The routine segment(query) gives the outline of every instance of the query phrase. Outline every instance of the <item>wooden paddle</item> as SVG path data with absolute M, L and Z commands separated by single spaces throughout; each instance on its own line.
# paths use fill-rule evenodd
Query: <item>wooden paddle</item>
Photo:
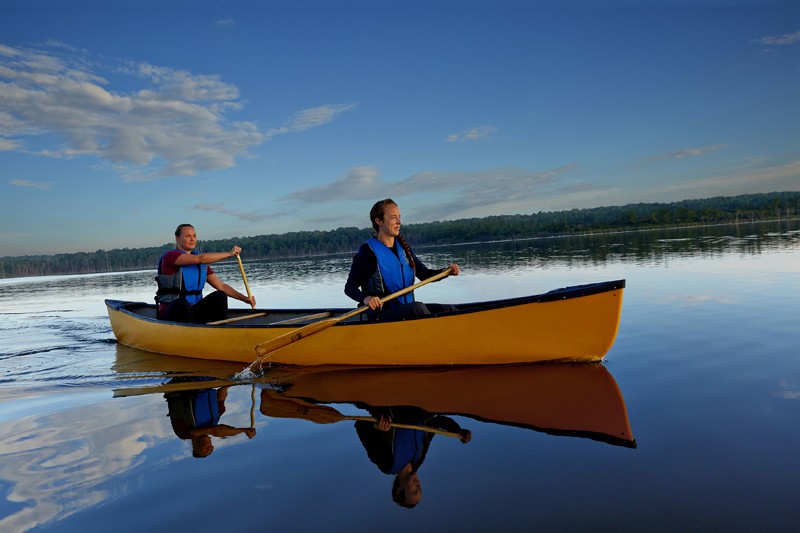
M 252 302 L 252 297 L 251 293 L 244 270 L 242 261 L 238 252 L 236 255 L 241 274 L 244 283 L 248 298 L 251 300 L 251 308 L 255 309 L 255 305 Z
M 259 367 L 266 356 L 272 352 L 324 330 L 342 321 L 357 315 L 369 309 L 366 305 L 355 310 L 333 318 L 312 323 L 293 331 L 288 332 L 273 339 L 257 345 L 255 349 L 259 357 L 248 367 L 251 369 Z M 427 284 L 444 278 L 450 275 L 452 268 L 447 269 L 425 280 L 413 285 L 381 298 L 381 302 L 384 303 L 404 295 Z

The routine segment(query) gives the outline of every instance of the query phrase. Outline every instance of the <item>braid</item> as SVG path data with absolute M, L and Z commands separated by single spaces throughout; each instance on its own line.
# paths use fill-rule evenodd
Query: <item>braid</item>
M 415 271 L 415 264 L 413 260 L 413 257 L 410 246 L 402 235 L 398 235 L 395 239 L 399 242 L 405 253 L 407 260 L 413 271 Z

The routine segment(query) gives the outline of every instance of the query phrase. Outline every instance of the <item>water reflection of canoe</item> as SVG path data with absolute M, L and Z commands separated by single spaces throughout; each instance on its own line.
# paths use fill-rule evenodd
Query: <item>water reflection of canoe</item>
M 313 369 L 271 369 L 265 377 L 280 384 L 280 398 L 328 404 L 354 404 L 361 407 L 382 407 L 413 406 L 435 414 L 460 415 L 483 421 L 529 428 L 551 434 L 586 437 L 628 447 L 636 447 L 623 397 L 614 379 L 602 364 L 533 364 L 468 367 L 381 368 Z M 261 405 L 262 413 L 269 414 L 269 405 Z M 298 409 L 295 417 L 302 418 L 303 409 Z
M 363 314 L 340 322 L 325 330 L 271 353 L 268 360 L 277 363 L 300 365 L 448 365 L 501 364 L 552 361 L 600 361 L 611 347 L 617 334 L 625 280 L 619 280 L 558 289 L 541 295 L 458 305 L 458 312 L 394 322 L 376 323 L 362 320 Z M 243 362 L 251 362 L 255 357 L 255 346 L 292 332 L 324 315 L 334 317 L 351 309 L 264 310 L 260 316 L 218 325 L 182 324 L 155 320 L 155 306 L 141 303 L 106 300 L 111 326 L 119 343 L 152 352 L 198 358 Z M 234 319 L 259 312 L 250 310 L 231 310 L 230 317 Z M 380 351 L 388 339 L 397 339 L 399 349 Z
M 480 421 L 521 427 L 556 435 L 579 436 L 628 447 L 635 447 L 624 399 L 613 377 L 602 364 L 539 363 L 535 364 L 427 367 L 307 367 L 274 365 L 255 381 L 262 389 L 260 412 L 269 417 L 305 418 L 314 422 L 321 422 L 315 414 L 327 405 L 351 405 L 362 409 L 372 407 L 414 407 L 435 414 L 464 416 Z M 242 384 L 229 378 L 239 366 L 233 363 L 214 361 L 198 361 L 149 353 L 118 344 L 114 369 L 120 376 L 120 388 L 114 391 L 115 396 L 151 394 Z M 158 375 L 170 382 L 140 387 L 136 383 L 145 377 L 148 382 Z

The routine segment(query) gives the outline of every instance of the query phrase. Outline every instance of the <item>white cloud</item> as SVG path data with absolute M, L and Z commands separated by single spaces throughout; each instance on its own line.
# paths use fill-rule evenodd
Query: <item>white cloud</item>
M 399 181 L 380 180 L 378 169 L 371 167 L 359 167 L 350 171 L 346 177 L 326 185 L 296 192 L 281 199 L 307 205 L 348 200 L 374 200 L 387 197 L 395 199 L 417 195 L 427 195 L 440 194 L 445 200 L 429 207 L 436 210 L 435 218 L 441 218 L 475 209 L 487 209 L 493 206 L 524 205 L 554 192 L 558 188 L 579 186 L 564 183 L 567 176 L 576 166 L 571 164 L 543 171 L 531 171 L 523 169 L 507 168 L 488 169 L 474 172 L 422 172 Z
M 719 144 L 710 146 L 690 148 L 677 151 L 652 157 L 651 160 L 663 160 L 682 159 L 688 157 L 694 157 L 703 155 L 709 152 L 723 149 L 728 146 L 724 144 Z
M 216 27 L 225 29 L 233 27 L 235 23 L 234 19 L 230 18 L 226 18 L 228 19 L 224 19 L 216 21 L 213 25 Z
M 800 159 L 783 165 L 742 170 L 732 173 L 678 183 L 650 190 L 647 194 L 673 193 L 678 192 L 682 195 L 702 196 L 709 195 L 730 195 L 768 191 L 796 190 L 800 189 Z
M 353 105 L 327 105 L 300 111 L 282 128 L 264 133 L 251 121 L 226 121 L 226 112 L 243 109 L 238 88 L 215 75 L 197 75 L 190 72 L 146 63 L 122 63 L 113 68 L 113 74 L 126 76 L 141 84 L 137 90 L 115 91 L 108 80 L 95 72 L 104 69 L 111 72 L 110 68 L 92 66 L 94 60 L 82 52 L 58 43 L 49 43 L 44 51 L 0 45 L 0 151 L 17 150 L 36 155 L 65 158 L 92 156 L 102 158 L 129 181 L 142 181 L 173 176 L 192 176 L 204 171 L 234 167 L 237 157 L 246 156 L 248 148 L 263 143 L 278 134 L 306 130 L 329 122 Z M 53 136 L 60 140 L 60 144 L 52 145 Z
M 10 180 L 9 184 L 20 187 L 26 187 L 38 189 L 43 190 L 51 190 L 51 184 L 25 180 Z
M 219 204 L 209 204 L 205 203 L 192 206 L 191 208 L 196 210 L 216 212 L 234 217 L 238 219 L 250 222 L 259 222 L 280 216 L 276 214 L 272 215 L 267 215 L 251 211 L 249 212 L 244 212 L 226 208 Z
M 5 82 L 0 88 L 0 134 L 29 153 L 66 158 L 92 154 L 115 164 L 135 168 L 147 178 L 194 175 L 201 171 L 226 168 L 234 164 L 236 156 L 244 154 L 248 147 L 263 142 L 264 138 L 252 122 L 225 122 L 224 111 L 240 105 L 237 89 L 214 76 L 197 76 L 188 72 L 153 66 L 145 63 L 119 69 L 125 74 L 135 74 L 149 86 L 137 92 L 124 93 L 109 91 L 107 80 L 88 70 L 82 62 L 58 55 L 58 50 L 49 53 L 3 47 L 0 51 L 0 78 Z M 58 147 L 36 145 L 37 140 L 52 132 L 63 141 Z
M 489 126 L 482 127 L 476 127 L 450 134 L 445 140 L 445 142 L 452 142 L 479 141 L 477 140 L 485 139 L 497 131 L 497 128 Z
M 753 42 L 764 45 L 791 45 L 800 42 L 800 31 L 798 31 L 793 33 L 776 36 L 767 36 L 754 40 Z
M 295 114 L 284 126 L 270 130 L 266 134 L 267 138 L 271 138 L 279 134 L 302 131 L 329 123 L 338 115 L 355 108 L 355 104 L 329 104 L 303 110 Z
M 7 151 L 13 151 L 19 148 L 20 144 L 18 141 L 0 138 L 0 152 Z M 0 117 L 0 124 L 2 121 L 2 117 Z

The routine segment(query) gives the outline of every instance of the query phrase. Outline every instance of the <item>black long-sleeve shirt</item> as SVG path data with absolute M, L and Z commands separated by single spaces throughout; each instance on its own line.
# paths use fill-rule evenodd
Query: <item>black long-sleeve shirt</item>
M 369 279 L 378 267 L 377 259 L 374 253 L 368 244 L 364 242 L 359 249 L 353 260 L 344 291 L 347 296 L 362 305 L 365 297 L 370 296 L 386 296 L 380 295 L 369 294 L 363 291 Z M 442 272 L 445 269 L 430 269 L 414 254 L 412 249 L 412 256 L 415 266 L 415 274 L 418 279 L 422 281 Z M 396 241 L 392 250 L 395 254 L 404 253 Z
M 394 446 L 395 430 L 381 431 L 376 428 L 372 422 L 362 421 L 356 421 L 355 427 L 360 440 L 365 449 L 370 460 L 384 473 L 389 473 L 394 461 Z M 446 416 L 427 413 L 418 407 L 396 407 L 392 408 L 381 407 L 377 408 L 369 408 L 370 414 L 377 418 L 381 415 L 388 416 L 393 416 L 393 422 L 411 424 L 457 433 L 461 431 L 459 424 L 452 419 Z M 423 443 L 423 451 L 418 461 L 411 467 L 416 471 L 424 461 L 431 441 L 435 435 L 426 431 Z

